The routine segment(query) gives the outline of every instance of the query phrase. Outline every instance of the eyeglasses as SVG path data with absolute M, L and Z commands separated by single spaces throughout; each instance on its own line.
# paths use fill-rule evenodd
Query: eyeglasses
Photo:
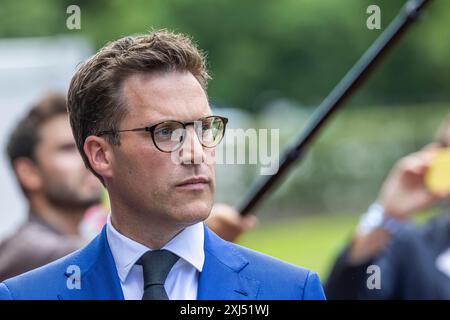
M 152 125 L 146 127 L 121 130 L 107 130 L 99 132 L 96 136 L 100 136 L 108 134 L 114 134 L 122 132 L 132 132 L 145 131 L 150 132 L 153 142 L 157 149 L 163 152 L 169 153 L 178 150 L 184 143 L 186 136 L 186 127 L 192 124 L 202 146 L 208 148 L 214 147 L 219 144 L 223 137 L 228 119 L 224 117 L 216 116 L 209 116 L 190 122 L 186 122 L 171 120 L 165 121 Z

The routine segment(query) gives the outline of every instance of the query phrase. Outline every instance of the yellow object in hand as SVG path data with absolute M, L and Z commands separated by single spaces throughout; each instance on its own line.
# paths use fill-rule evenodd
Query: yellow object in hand
M 429 168 L 426 174 L 425 183 L 428 189 L 433 193 L 437 194 L 450 193 L 450 148 L 445 148 L 437 151 L 432 160 Z

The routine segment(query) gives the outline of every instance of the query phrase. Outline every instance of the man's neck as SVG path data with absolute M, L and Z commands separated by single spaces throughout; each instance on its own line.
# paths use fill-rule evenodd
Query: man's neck
M 61 233 L 67 235 L 80 236 L 79 226 L 84 216 L 85 212 L 85 208 L 64 208 L 53 206 L 46 201 L 36 199 L 30 202 L 30 208 L 31 212 L 36 215 L 43 220 L 49 225 Z
M 114 209 L 111 215 L 111 222 L 114 228 L 120 233 L 128 238 L 133 240 L 153 250 L 161 249 L 166 244 L 180 233 L 187 226 L 170 226 L 167 224 L 158 222 L 153 219 L 150 221 L 142 221 L 142 219 L 137 219 L 133 216 L 125 216 L 121 210 L 120 215 L 114 215 Z

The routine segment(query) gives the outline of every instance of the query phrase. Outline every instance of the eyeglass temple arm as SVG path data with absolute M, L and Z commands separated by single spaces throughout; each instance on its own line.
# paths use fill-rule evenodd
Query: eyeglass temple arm
M 102 131 L 98 133 L 98 136 L 100 136 L 108 134 L 113 134 L 123 132 L 129 132 L 146 131 L 150 131 L 150 127 L 144 127 L 142 128 L 127 129 L 121 130 L 110 130 Z

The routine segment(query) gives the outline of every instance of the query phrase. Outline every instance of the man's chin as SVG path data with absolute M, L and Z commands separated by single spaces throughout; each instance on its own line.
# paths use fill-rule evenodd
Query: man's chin
M 101 204 L 101 199 L 99 198 L 86 198 L 82 199 L 79 199 L 78 204 L 79 202 L 79 207 L 82 207 L 88 209 L 92 207 L 97 206 Z
M 176 210 L 175 214 L 175 219 L 187 225 L 191 225 L 205 220 L 207 219 L 211 211 L 212 206 L 205 204 L 191 204 L 189 205 L 181 206 L 180 209 Z

